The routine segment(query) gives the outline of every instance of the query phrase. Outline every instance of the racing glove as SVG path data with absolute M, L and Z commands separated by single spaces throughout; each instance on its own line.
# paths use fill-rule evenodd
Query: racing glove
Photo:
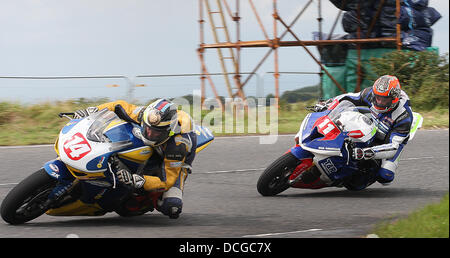
M 368 160 L 373 158 L 375 154 L 375 152 L 371 149 L 373 148 L 362 148 L 354 147 L 352 153 L 352 158 L 355 160 L 361 160 L 363 159 Z
M 77 119 L 86 117 L 96 112 L 98 112 L 98 108 L 96 107 L 89 107 L 85 109 L 76 110 L 75 112 L 74 119 Z
M 328 109 L 334 109 L 334 107 L 340 102 L 337 100 L 335 100 L 332 98 L 329 99 L 324 101 L 320 101 L 313 106 L 312 109 L 315 112 L 320 112 L 324 111 Z
M 131 174 L 131 173 L 124 169 L 122 169 L 118 171 L 117 170 L 116 174 L 119 181 L 127 185 L 129 185 L 137 189 L 142 188 L 145 183 L 145 179 L 144 178 L 140 176 L 135 174 Z
M 321 112 L 326 110 L 327 108 L 327 101 L 323 101 L 316 103 L 312 108 L 314 112 Z

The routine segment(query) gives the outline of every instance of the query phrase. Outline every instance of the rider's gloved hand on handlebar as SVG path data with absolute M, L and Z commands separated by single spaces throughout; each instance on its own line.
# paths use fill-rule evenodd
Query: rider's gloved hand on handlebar
M 319 101 L 319 102 L 315 104 L 313 108 L 315 112 L 321 112 L 327 110 L 332 102 L 333 102 L 333 98 L 330 98 L 330 99 L 322 101 Z
M 314 111 L 317 112 L 321 112 L 326 110 L 327 109 L 327 105 L 323 102 L 318 102 L 320 103 L 316 103 L 314 106 Z
M 363 159 L 368 160 L 373 158 L 375 153 L 374 152 L 371 148 L 362 148 L 354 147 L 352 153 L 352 158 L 355 160 L 361 160 Z
M 122 169 L 116 172 L 116 174 L 117 176 L 119 181 L 127 185 L 129 185 L 137 189 L 143 187 L 145 180 L 144 178 L 140 176 L 135 174 L 131 174 L 131 173 L 124 169 Z
M 98 108 L 96 107 L 89 107 L 85 109 L 76 110 L 75 112 L 74 119 L 77 119 L 86 117 L 92 114 L 93 113 L 98 112 Z

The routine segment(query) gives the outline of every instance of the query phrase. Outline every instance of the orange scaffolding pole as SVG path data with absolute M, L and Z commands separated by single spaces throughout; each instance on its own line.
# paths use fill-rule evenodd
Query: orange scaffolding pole
M 236 11 L 233 13 L 227 1 L 222 0 L 226 11 L 236 25 L 236 37 L 234 41 L 229 40 L 212 43 L 204 43 L 203 14 L 203 1 L 209 0 L 199 0 L 200 6 L 200 32 L 199 57 L 202 64 L 202 92 L 204 92 L 204 82 L 206 78 L 212 85 L 212 79 L 207 76 L 206 66 L 203 55 L 206 49 L 216 49 L 227 48 L 236 49 L 236 55 L 234 79 L 237 91 L 233 93 L 232 97 L 239 97 L 245 100 L 245 96 L 243 88 L 265 61 L 272 52 L 274 53 L 274 65 L 275 93 L 278 102 L 279 96 L 279 78 L 280 74 L 279 69 L 279 57 L 278 52 L 280 47 L 296 47 L 301 46 L 313 59 L 319 66 L 322 72 L 320 74 L 325 73 L 343 93 L 347 92 L 326 69 L 318 59 L 308 50 L 307 46 L 321 46 L 339 44 L 356 44 L 358 56 L 358 62 L 357 69 L 358 79 L 355 91 L 360 90 L 363 75 L 361 69 L 361 44 L 381 42 L 390 42 L 395 43 L 397 50 L 401 50 L 401 27 L 398 21 L 400 17 L 400 0 L 396 0 L 396 13 L 397 21 L 395 37 L 367 38 L 372 30 L 384 4 L 385 0 L 381 0 L 376 13 L 370 24 L 367 37 L 362 39 L 361 29 L 358 25 L 357 39 L 348 39 L 332 40 L 331 36 L 342 11 L 340 10 L 331 30 L 329 37 L 326 41 L 319 36 L 319 40 L 301 40 L 291 29 L 309 6 L 313 0 L 309 0 L 298 14 L 288 26 L 279 15 L 277 8 L 278 0 L 273 0 L 272 4 L 273 28 L 273 33 L 272 38 L 270 38 L 262 23 L 261 18 L 256 9 L 253 0 L 248 0 L 251 9 L 256 18 L 256 20 L 264 35 L 264 39 L 260 40 L 241 41 L 240 36 L 240 1 L 236 0 L 235 5 Z M 269 48 L 268 52 L 264 55 L 260 61 L 248 75 L 244 82 L 241 82 L 241 73 L 240 68 L 241 50 L 244 48 L 263 48 L 265 47 Z M 318 5 L 318 13 L 319 31 L 322 31 L 322 25 L 321 2 L 319 0 Z M 294 41 L 282 41 L 283 37 L 289 32 L 296 40 Z M 285 31 L 278 36 L 278 21 L 285 27 Z M 358 19 L 360 19 L 360 12 L 358 6 Z M 344 7 L 346 1 L 344 0 L 341 7 Z

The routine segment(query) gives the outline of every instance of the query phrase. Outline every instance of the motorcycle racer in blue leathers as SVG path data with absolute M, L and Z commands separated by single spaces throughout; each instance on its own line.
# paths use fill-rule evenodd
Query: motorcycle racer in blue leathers
M 372 87 L 365 89 L 358 93 L 348 93 L 337 96 L 324 102 L 316 104 L 316 110 L 332 109 L 341 101 L 346 100 L 351 102 L 357 106 L 366 106 L 370 108 L 372 120 L 377 124 L 377 131 L 376 138 L 371 147 L 363 148 L 354 148 L 352 155 L 353 159 L 358 160 L 363 160 L 376 159 L 381 160 L 381 166 L 378 172 L 377 181 L 384 185 L 390 184 L 393 180 L 398 166 L 400 155 L 408 141 L 413 117 L 409 99 L 407 95 L 401 88 L 398 78 L 390 75 L 384 75 L 375 81 Z

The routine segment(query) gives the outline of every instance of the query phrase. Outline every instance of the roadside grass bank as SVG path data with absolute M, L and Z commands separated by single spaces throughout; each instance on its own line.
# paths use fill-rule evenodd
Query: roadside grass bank
M 0 102 L 0 145 L 18 145 L 51 144 L 55 142 L 61 128 L 67 123 L 67 119 L 58 117 L 58 113 L 63 112 L 71 112 L 79 109 L 97 105 L 108 101 L 107 100 L 95 101 L 78 100 L 74 101 L 69 101 L 50 103 L 43 103 L 31 105 L 24 105 L 19 103 L 7 102 Z M 230 116 L 226 114 L 217 117 L 223 121 L 217 128 L 212 126 L 214 119 L 208 119 L 205 124 L 205 118 L 210 118 L 213 111 L 203 110 L 201 115 L 204 126 L 211 128 L 216 136 L 264 134 L 274 133 L 266 128 L 251 127 L 249 121 L 249 117 L 247 113 L 243 114 L 243 119 L 236 119 L 235 114 Z M 288 134 L 297 133 L 301 122 L 309 112 L 306 108 L 314 103 L 312 100 L 307 102 L 287 103 L 281 105 L 278 114 L 278 118 L 275 122 L 270 116 L 270 111 L 267 107 L 265 122 L 267 126 L 274 121 L 276 125 L 278 134 Z M 437 108 L 436 109 L 427 111 L 415 110 L 414 111 L 421 113 L 424 118 L 423 129 L 449 128 L 449 109 Z M 230 121 L 233 125 L 231 131 L 226 129 L 225 123 Z
M 439 203 L 430 204 L 411 213 L 405 218 L 396 219 L 382 222 L 376 226 L 373 232 L 380 238 L 449 238 L 449 194 L 447 193 L 441 200 Z

